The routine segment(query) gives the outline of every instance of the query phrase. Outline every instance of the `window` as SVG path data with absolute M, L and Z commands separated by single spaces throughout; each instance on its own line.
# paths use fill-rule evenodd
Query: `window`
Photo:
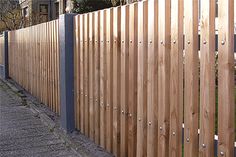
M 56 2 L 55 5 L 55 15 L 56 19 L 59 18 L 59 2 Z
M 39 8 L 40 16 L 40 22 L 47 22 L 48 20 L 48 4 L 40 4 Z
M 23 15 L 24 17 L 28 17 L 29 15 L 29 9 L 30 8 L 27 7 L 23 8 Z

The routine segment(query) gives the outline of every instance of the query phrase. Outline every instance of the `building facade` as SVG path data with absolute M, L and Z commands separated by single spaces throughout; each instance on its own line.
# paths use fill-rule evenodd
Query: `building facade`
M 19 3 L 22 9 L 22 13 L 26 21 L 26 26 L 33 25 L 49 21 L 56 19 L 59 17 L 59 14 L 63 14 L 65 11 L 66 4 L 66 0 L 19 0 Z

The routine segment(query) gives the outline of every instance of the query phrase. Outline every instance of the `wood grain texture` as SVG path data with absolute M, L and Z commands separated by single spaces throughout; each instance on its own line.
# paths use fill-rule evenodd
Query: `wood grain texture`
M 9 32 L 9 71 L 10 77 L 18 83 L 25 89 L 30 92 L 33 96 L 37 97 L 40 101 L 50 107 L 51 110 L 59 114 L 59 110 L 56 109 L 60 106 L 58 94 L 59 94 L 59 88 L 56 88 L 56 85 L 59 85 L 59 75 L 56 75 L 55 70 L 59 68 L 59 62 L 57 62 L 59 57 L 59 49 L 55 49 L 58 44 L 58 40 L 56 40 L 58 37 L 58 20 L 53 21 L 26 28 L 21 29 Z
M 184 156 L 198 157 L 198 121 L 199 113 L 198 109 L 199 105 L 199 87 L 198 83 L 199 77 L 199 73 L 198 42 L 198 0 L 188 0 L 184 2 L 184 17 L 185 39 L 185 53 L 184 82 L 184 138 Z
M 200 27 L 201 25 L 200 35 L 201 39 L 200 40 L 200 126 L 199 147 L 199 156 L 204 157 L 210 157 L 214 156 L 214 141 L 215 117 L 214 119 L 215 113 L 215 0 L 207 0 L 202 2 L 201 3 L 201 18 Z
M 182 157 L 182 134 L 183 112 L 183 0 L 172 0 L 171 3 L 171 49 L 170 58 L 171 62 L 170 67 L 170 97 L 171 95 L 170 102 L 170 123 L 169 146 L 169 156 L 174 157 Z
M 158 29 L 159 42 L 160 42 L 158 49 L 158 103 L 158 156 L 162 157 L 167 156 L 169 156 L 169 150 L 168 152 L 169 144 L 169 129 L 170 119 L 169 115 L 170 109 L 170 30 L 170 11 L 171 9 L 170 4 L 171 0 L 160 0 L 158 4 L 159 6 L 158 11 L 159 9 L 158 16 L 159 14 L 158 23 L 159 24 Z
M 137 96 L 138 94 L 137 105 L 137 154 L 136 152 L 137 157 L 140 157 L 147 156 L 147 69 L 147 39 L 147 29 L 148 22 L 146 17 L 148 16 L 148 8 L 147 1 L 142 2 L 138 3 L 138 49 L 137 54 L 138 52 L 138 78 L 137 83 L 138 87 Z
M 234 43 L 234 21 L 233 23 L 234 15 L 234 0 L 219 0 L 219 35 L 218 66 L 218 89 L 219 87 L 218 96 L 219 101 L 218 116 L 218 133 L 219 137 L 218 148 L 218 156 L 222 155 L 222 153 L 224 157 L 229 157 L 234 156 L 234 146 L 235 128 L 234 123 L 235 115 L 234 113 L 235 109 L 234 92 L 235 88 L 234 79 L 234 49 L 233 51 Z

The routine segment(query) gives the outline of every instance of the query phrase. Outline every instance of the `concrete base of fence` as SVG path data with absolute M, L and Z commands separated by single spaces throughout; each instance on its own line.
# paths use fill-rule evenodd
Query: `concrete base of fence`
M 74 48 L 73 42 L 74 38 L 73 37 L 73 26 L 74 26 L 73 22 L 73 18 L 76 14 L 63 14 L 65 15 L 60 15 L 59 20 L 59 36 L 60 42 L 59 40 L 60 50 L 60 93 L 61 97 L 60 101 L 61 105 L 61 126 L 65 131 L 70 132 L 74 131 L 75 129 L 74 105 L 74 70 L 73 55 L 74 51 L 73 46 Z
M 8 32 L 4 32 L 3 35 L 4 39 L 4 43 L 3 58 L 3 65 L 0 65 L 0 77 L 1 79 L 5 79 L 9 78 L 8 67 Z

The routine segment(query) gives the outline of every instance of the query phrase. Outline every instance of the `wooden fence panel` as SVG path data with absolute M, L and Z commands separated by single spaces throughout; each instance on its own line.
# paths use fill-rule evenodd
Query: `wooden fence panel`
M 218 96 L 219 102 L 218 100 L 219 105 L 218 110 L 218 132 L 219 138 L 218 147 L 218 156 L 230 157 L 234 155 L 234 150 L 235 128 L 234 124 L 235 114 L 235 97 L 234 93 L 235 89 L 234 78 L 234 73 L 235 69 L 234 64 L 234 55 L 233 51 L 234 35 L 234 21 L 233 23 L 234 15 L 234 0 L 219 0 L 219 40 L 218 61 L 219 59 L 218 66 Z
M 75 16 L 75 31 L 75 71 L 76 95 L 77 128 L 108 151 L 119 157 L 167 156 L 178 157 L 212 156 L 216 148 L 213 147 L 215 126 L 215 87 L 219 92 L 218 128 L 220 141 L 219 146 L 219 154 L 228 156 L 232 156 L 235 127 L 232 120 L 234 116 L 233 65 L 232 45 L 233 31 L 232 0 L 219 0 L 219 21 L 222 21 L 219 30 L 219 61 L 215 60 L 215 52 L 214 48 L 215 36 L 214 24 L 215 16 L 215 2 L 209 0 L 201 2 L 201 17 L 198 17 L 199 0 L 149 0 L 128 5 Z M 215 80 L 215 67 L 219 63 L 219 87 Z M 202 33 L 199 44 L 198 32 Z M 198 54 L 198 43 L 200 46 L 200 54 Z M 226 15 L 225 10 L 230 10 Z M 201 21 L 198 28 L 199 20 Z
M 51 110 L 59 114 L 59 64 L 59 60 L 58 35 L 58 20 L 30 27 L 9 32 L 9 73 L 10 77 L 14 79 L 18 83 L 29 92 L 51 108 Z

